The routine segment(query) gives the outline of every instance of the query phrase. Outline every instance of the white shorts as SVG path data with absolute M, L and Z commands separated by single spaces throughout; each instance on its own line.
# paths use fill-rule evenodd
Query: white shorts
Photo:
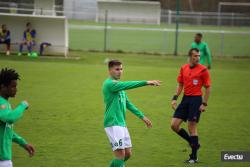
M 132 146 L 130 135 L 128 131 L 127 127 L 117 126 L 113 126 L 105 128 L 105 131 L 108 137 L 112 147 L 113 152 L 114 151 L 118 149 L 120 149 L 131 148 Z
M 0 167 L 13 167 L 12 162 L 11 160 L 7 160 L 1 161 L 0 159 Z

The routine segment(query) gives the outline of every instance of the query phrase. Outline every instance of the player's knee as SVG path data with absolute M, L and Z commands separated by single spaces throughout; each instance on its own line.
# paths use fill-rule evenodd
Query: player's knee
M 188 126 L 189 133 L 192 137 L 193 136 L 197 135 L 197 130 L 195 126 Z
M 132 155 L 132 152 L 126 152 L 125 155 L 125 159 L 123 160 L 127 161 Z
M 116 158 L 121 159 L 125 159 L 125 150 L 116 150 L 115 153 Z
M 170 126 L 173 131 L 178 132 L 179 128 L 179 125 L 173 123 L 172 122 Z

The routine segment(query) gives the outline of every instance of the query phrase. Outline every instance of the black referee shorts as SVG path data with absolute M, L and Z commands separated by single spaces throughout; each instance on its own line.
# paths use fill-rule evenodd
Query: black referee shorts
M 173 116 L 173 118 L 177 118 L 181 119 L 186 122 L 188 119 L 188 121 L 192 121 L 199 122 L 200 116 L 201 113 L 199 109 L 202 103 L 202 96 L 186 96 L 184 95 L 181 102 L 178 106 Z

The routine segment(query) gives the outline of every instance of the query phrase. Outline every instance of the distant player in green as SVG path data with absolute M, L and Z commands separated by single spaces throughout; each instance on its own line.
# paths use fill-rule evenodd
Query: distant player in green
M 129 132 L 127 128 L 126 121 L 126 109 L 130 110 L 131 112 L 139 118 L 146 124 L 148 128 L 152 128 L 152 123 L 148 118 L 144 116 L 144 114 L 131 103 L 126 94 L 125 90 L 136 88 L 148 85 L 156 86 L 160 86 L 160 81 L 156 80 L 148 81 L 127 81 L 125 82 L 119 81 L 123 71 L 122 63 L 117 60 L 112 60 L 108 62 L 109 73 L 110 77 L 104 81 L 103 85 L 103 89 L 104 101 L 106 106 L 104 116 L 104 124 L 105 130 L 111 144 L 115 157 L 110 163 L 109 167 L 124 167 L 126 161 L 130 158 L 131 154 L 131 148 L 132 146 L 130 137 Z
M 28 151 L 29 155 L 32 156 L 34 155 L 35 151 L 32 145 L 28 144 L 23 138 L 16 133 L 14 132 L 13 127 L 14 123 L 18 121 L 22 116 L 24 111 L 28 108 L 28 104 L 27 101 L 23 101 L 14 109 L 11 108 L 11 104 L 8 102 L 9 98 L 15 97 L 17 90 L 17 80 L 19 80 L 19 74 L 15 72 L 15 70 L 5 68 L 0 71 L 0 167 L 12 167 L 12 142 L 15 142 Z
M 202 37 L 204 36 L 200 33 L 197 33 L 195 36 L 194 41 L 191 46 L 191 48 L 195 48 L 199 49 L 200 53 L 200 61 L 199 63 L 206 66 L 207 63 L 207 68 L 210 69 L 211 69 L 212 64 L 211 59 L 211 55 L 210 50 L 207 43 L 206 42 L 202 42 Z

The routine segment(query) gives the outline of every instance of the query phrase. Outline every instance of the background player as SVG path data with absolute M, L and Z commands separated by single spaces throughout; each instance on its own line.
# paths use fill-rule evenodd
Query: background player
M 11 105 L 8 101 L 10 97 L 11 98 L 15 97 L 17 90 L 17 80 L 19 80 L 19 74 L 15 72 L 15 70 L 5 68 L 1 70 L 0 75 L 0 167 L 12 167 L 12 142 L 14 142 L 18 144 L 28 151 L 29 155 L 32 156 L 34 155 L 35 151 L 32 145 L 28 144 L 23 138 L 13 131 L 13 124 L 19 120 L 22 116 L 24 111 L 28 108 L 28 104 L 27 101 L 24 101 L 19 104 L 16 108 L 12 110 Z
M 212 63 L 210 50 L 207 43 L 206 42 L 202 42 L 202 37 L 204 36 L 200 33 L 197 33 L 195 36 L 194 41 L 191 45 L 191 48 L 197 48 L 200 52 L 200 61 L 199 63 L 203 65 L 206 65 L 207 64 L 208 69 L 212 69 L 211 68 Z
M 123 167 L 126 160 L 128 160 L 131 155 L 131 148 L 132 146 L 130 136 L 127 127 L 125 119 L 126 109 L 130 110 L 134 114 L 139 118 L 146 124 L 148 128 L 152 128 L 152 123 L 148 118 L 144 116 L 144 114 L 131 103 L 126 94 L 124 90 L 131 89 L 148 85 L 159 86 L 161 82 L 157 80 L 147 81 L 131 81 L 123 82 L 119 81 L 123 71 L 122 63 L 117 60 L 112 60 L 108 62 L 109 73 L 110 77 L 104 81 L 103 88 L 104 100 L 106 107 L 104 117 L 104 124 L 105 130 L 111 144 L 115 157 L 110 163 L 110 167 Z
M 47 47 L 52 46 L 52 44 L 48 42 L 42 42 L 40 45 L 39 55 L 42 56 L 45 48 L 49 48 Z
M 11 43 L 10 32 L 5 24 L 4 23 L 1 27 L 0 32 L 0 44 L 6 44 L 6 55 L 10 55 L 10 47 Z
M 27 45 L 28 52 L 28 56 L 32 56 L 33 52 L 32 54 L 33 47 L 34 47 L 36 43 L 35 44 L 36 30 L 31 28 L 33 27 L 32 26 L 30 22 L 29 21 L 26 25 L 26 29 L 23 34 L 23 40 L 20 45 L 19 50 L 18 56 L 21 56 L 23 52 L 23 45 Z M 36 55 L 34 52 L 34 56 Z
M 192 149 L 192 154 L 191 152 L 189 159 L 185 162 L 190 163 L 196 163 L 198 159 L 197 156 L 197 152 L 200 146 L 198 136 L 197 128 L 200 116 L 200 113 L 205 111 L 207 104 L 210 92 L 210 86 L 211 84 L 209 72 L 205 66 L 199 64 L 200 54 L 198 48 L 192 48 L 189 52 L 189 64 L 184 65 L 181 67 L 179 75 L 177 80 L 179 84 L 177 88 L 176 93 L 173 97 L 171 105 L 175 112 L 172 119 L 171 126 L 172 130 L 175 132 L 189 143 Z M 183 121 L 188 121 L 188 125 L 189 135 L 184 128 L 179 128 Z M 184 95 L 181 102 L 177 108 L 177 99 L 182 91 L 184 87 Z M 206 90 L 203 100 L 202 97 L 202 89 L 203 85 Z

